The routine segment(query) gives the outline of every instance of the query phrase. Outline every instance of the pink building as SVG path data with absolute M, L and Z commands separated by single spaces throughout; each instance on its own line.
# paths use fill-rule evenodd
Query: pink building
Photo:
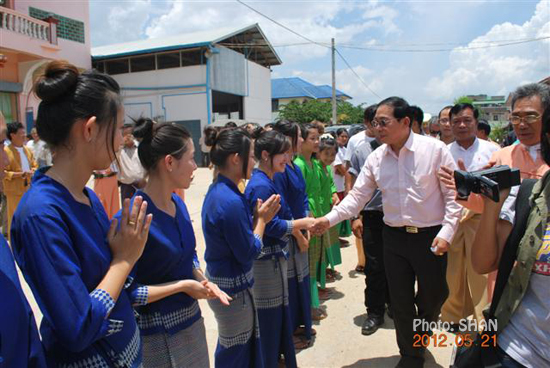
M 33 81 L 43 67 L 49 60 L 58 59 L 65 59 L 80 68 L 85 69 L 91 68 L 89 16 L 89 5 L 87 0 L 68 1 L 20 0 L 0 0 L 0 110 L 8 122 L 19 121 L 26 125 L 28 131 L 33 126 L 39 101 L 32 93 L 32 87 Z

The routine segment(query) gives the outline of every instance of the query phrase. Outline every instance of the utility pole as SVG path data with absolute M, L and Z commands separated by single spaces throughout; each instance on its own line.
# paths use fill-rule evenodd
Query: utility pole
M 332 100 L 332 125 L 336 125 L 337 123 L 337 112 L 336 91 L 336 85 L 335 64 L 335 39 L 333 38 L 331 39 L 332 47 Z

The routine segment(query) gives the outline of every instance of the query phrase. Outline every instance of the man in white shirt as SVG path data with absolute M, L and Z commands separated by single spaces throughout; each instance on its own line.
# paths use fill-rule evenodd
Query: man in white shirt
M 140 188 L 145 185 L 144 170 L 139 159 L 137 146 L 132 135 L 133 129 L 132 125 L 125 125 L 123 132 L 123 146 L 118 154 L 119 170 L 117 174 L 120 186 L 121 202 L 122 204 L 126 198 L 130 198 L 134 195 L 136 188 Z
M 457 193 L 440 183 L 438 172 L 443 165 L 456 167 L 454 161 L 447 147 L 440 141 L 411 132 L 410 105 L 400 97 L 391 97 L 379 103 L 372 126 L 379 131 L 382 146 L 369 155 L 352 189 L 340 204 L 324 217 L 317 219 L 313 231 L 319 233 L 343 220 L 357 215 L 371 198 L 378 187 L 382 194 L 383 218 L 384 261 L 398 343 L 401 357 L 397 367 L 423 367 L 425 349 L 414 346 L 415 334 L 425 339 L 430 335 L 429 327 L 423 327 L 437 320 L 441 307 L 449 294 L 446 279 L 447 249 L 457 227 L 461 209 L 454 199 Z M 415 294 L 415 281 L 419 287 Z
M 441 310 L 441 320 L 450 323 L 454 332 L 458 332 L 460 321 L 473 314 L 475 321 L 479 324 L 483 319 L 482 311 L 488 303 L 487 284 L 487 275 L 479 275 L 472 269 L 471 251 L 481 216 L 473 211 L 463 208 L 461 219 L 448 253 L 447 278 L 447 283 L 449 287 L 449 296 Z M 450 123 L 455 141 L 448 146 L 456 163 L 462 161 L 467 171 L 479 170 L 488 164 L 492 156 L 499 148 L 487 141 L 477 138 L 478 111 L 469 103 L 461 103 L 452 107 L 449 112 Z
M 51 152 L 44 141 L 41 140 L 37 132 L 36 128 L 32 128 L 31 131 L 32 140 L 28 141 L 26 145 L 32 152 L 37 163 L 39 168 L 46 166 L 52 166 L 52 157 Z

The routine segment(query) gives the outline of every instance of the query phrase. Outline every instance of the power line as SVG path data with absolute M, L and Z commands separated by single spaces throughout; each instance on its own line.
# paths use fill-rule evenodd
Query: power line
M 355 71 L 351 66 L 340 52 L 338 49 L 335 49 L 336 52 L 348 67 L 349 69 L 365 87 L 374 95 L 380 99 L 382 99 L 382 97 L 381 97 L 368 86 L 364 81 Z
M 235 0 L 239 3 L 253 11 L 263 17 L 267 19 L 281 27 L 307 41 L 311 43 L 316 44 L 323 47 L 330 48 L 329 46 L 323 45 L 323 44 L 312 40 L 302 35 L 286 26 L 275 20 L 264 14 L 247 4 L 240 0 Z
M 504 41 L 504 40 L 495 41 L 473 42 L 471 43 L 486 43 L 489 45 L 483 46 L 460 46 L 452 48 L 428 49 L 395 49 L 380 47 L 374 47 L 349 44 L 339 44 L 339 47 L 344 48 L 359 50 L 379 52 L 399 52 L 412 53 L 435 52 L 444 52 L 456 50 L 458 48 L 466 50 L 485 49 L 515 45 L 540 41 L 550 39 L 550 36 L 536 38 Z M 276 48 L 294 46 L 302 46 L 314 44 L 328 48 L 330 48 L 329 44 L 324 44 L 320 42 L 311 41 L 307 42 L 275 45 L 264 43 L 221 43 L 221 45 L 238 47 L 262 47 L 271 46 Z M 438 45 L 434 43 L 435 44 L 416 44 L 420 46 L 425 45 Z M 389 46 L 393 44 L 381 44 L 378 46 Z M 448 45 L 453 45 L 453 43 L 448 43 Z M 441 45 L 446 45 L 445 43 L 441 43 Z M 462 45 L 457 43 L 456 45 Z

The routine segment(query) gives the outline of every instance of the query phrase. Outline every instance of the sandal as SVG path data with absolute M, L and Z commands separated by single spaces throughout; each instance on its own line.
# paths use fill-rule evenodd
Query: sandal
M 305 327 L 300 326 L 295 330 L 294 335 L 305 335 Z M 312 327 L 310 330 L 310 332 L 311 336 L 315 336 L 317 333 L 317 331 Z
M 312 308 L 312 320 L 315 321 L 320 321 L 328 317 L 327 313 L 322 310 L 323 309 L 317 308 Z
M 293 336 L 293 343 L 296 350 L 302 350 L 307 348 L 310 347 L 310 342 L 297 336 Z
M 357 267 L 356 265 L 355 271 L 359 273 L 364 273 L 364 266 L 358 265 Z
M 319 300 L 325 301 L 330 299 L 331 297 L 331 293 L 329 290 L 325 289 L 319 289 L 319 293 L 318 291 L 319 296 Z

